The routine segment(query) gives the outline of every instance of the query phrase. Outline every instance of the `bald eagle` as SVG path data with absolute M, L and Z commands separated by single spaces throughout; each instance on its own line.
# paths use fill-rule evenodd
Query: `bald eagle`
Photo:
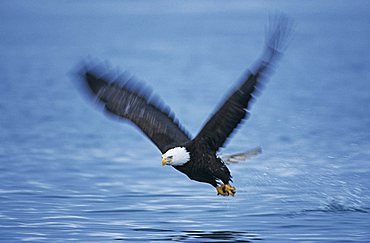
M 167 106 L 156 96 L 134 79 L 121 76 L 115 77 L 110 70 L 104 70 L 84 64 L 83 68 L 79 71 L 79 76 L 86 85 L 88 92 L 100 102 L 109 113 L 132 122 L 155 144 L 162 154 L 162 165 L 169 165 L 188 176 L 192 180 L 211 184 L 216 190 L 218 195 L 227 196 L 235 194 L 236 188 L 231 185 L 232 176 L 224 161 L 217 154 L 218 150 L 225 145 L 226 141 L 241 121 L 248 115 L 250 102 L 255 95 L 256 88 L 271 68 L 271 64 L 275 62 L 285 44 L 289 30 L 289 22 L 285 17 L 281 17 L 270 25 L 267 35 L 264 51 L 262 57 L 256 64 L 254 70 L 248 72 L 240 83 L 230 93 L 215 113 L 209 119 L 197 135 L 193 138 L 181 125 Z M 111 75 L 107 75 L 110 71 Z

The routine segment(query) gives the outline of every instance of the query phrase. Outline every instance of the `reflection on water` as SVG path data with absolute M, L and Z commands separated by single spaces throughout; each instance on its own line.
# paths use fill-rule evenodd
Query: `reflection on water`
M 208 232 L 200 231 L 193 231 L 175 232 L 172 230 L 167 230 L 148 228 L 142 228 L 140 229 L 134 229 L 134 231 L 141 232 L 145 232 L 145 237 L 135 237 L 133 238 L 121 237 L 117 234 L 111 233 L 111 234 L 104 232 L 98 232 L 94 235 L 104 236 L 103 235 L 112 237 L 114 240 L 133 241 L 162 241 L 201 242 L 250 242 L 256 240 L 263 240 L 254 234 L 249 234 L 245 232 L 221 231 Z
M 208 242 L 250 242 L 250 240 L 262 240 L 258 235 L 254 234 L 250 234 L 246 232 L 223 231 L 204 232 L 200 231 L 199 231 L 189 231 L 187 232 L 183 232 L 186 234 L 177 239 L 182 240 L 205 240 Z
M 215 231 L 211 232 L 199 231 L 185 231 L 177 233 L 170 230 L 150 229 L 135 229 L 135 231 L 139 231 L 151 232 L 155 234 L 158 232 L 173 232 L 166 237 L 156 238 L 146 238 L 146 240 L 160 241 L 161 240 L 179 241 L 192 242 L 250 242 L 254 240 L 262 240 L 258 235 L 254 234 L 250 234 L 245 232 L 223 231 Z M 136 239 L 124 239 L 116 238 L 116 240 L 138 240 Z

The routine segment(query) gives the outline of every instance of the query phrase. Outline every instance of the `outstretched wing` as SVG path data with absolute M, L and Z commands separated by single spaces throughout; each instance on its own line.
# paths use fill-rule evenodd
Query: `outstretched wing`
M 279 16 L 270 26 L 265 50 L 262 57 L 257 66 L 256 71 L 248 73 L 246 77 L 242 82 L 227 98 L 220 108 L 217 110 L 204 126 L 194 140 L 194 144 L 206 144 L 211 150 L 216 152 L 219 148 L 223 146 L 227 139 L 241 121 L 245 118 L 248 113 L 249 106 L 256 88 L 268 71 L 273 63 L 279 55 L 281 50 L 284 46 L 291 29 L 289 21 L 285 16 Z
M 90 68 L 85 66 L 81 73 L 83 79 L 91 92 L 104 106 L 107 111 L 121 118 L 127 119 L 137 126 L 159 149 L 163 154 L 170 148 L 185 143 L 190 140 L 190 136 L 181 126 L 178 121 L 168 107 L 163 104 L 157 96 L 152 95 L 151 90 L 147 88 L 142 84 L 132 79 L 122 76 L 118 78 L 109 77 L 106 75 L 102 76 L 101 72 L 96 68 Z

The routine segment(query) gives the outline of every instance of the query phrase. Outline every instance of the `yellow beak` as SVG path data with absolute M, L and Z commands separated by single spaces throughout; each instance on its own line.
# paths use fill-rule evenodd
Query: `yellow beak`
M 171 158 L 165 157 L 166 158 L 162 158 L 162 166 L 169 165 L 172 160 Z

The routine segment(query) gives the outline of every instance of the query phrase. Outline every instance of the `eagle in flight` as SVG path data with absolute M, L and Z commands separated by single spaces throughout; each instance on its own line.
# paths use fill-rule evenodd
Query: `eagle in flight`
M 265 46 L 263 54 L 256 64 L 254 70 L 249 71 L 245 77 L 229 94 L 219 108 L 209 119 L 197 135 L 193 138 L 181 125 L 167 106 L 147 88 L 133 79 L 103 74 L 108 72 L 85 64 L 79 72 L 79 76 L 85 84 L 86 90 L 102 104 L 106 111 L 131 122 L 139 128 L 158 148 L 162 154 L 162 165 L 169 165 L 185 174 L 192 180 L 211 184 L 216 190 L 218 195 L 227 196 L 235 194 L 236 188 L 231 185 L 232 176 L 223 159 L 217 155 L 218 150 L 225 145 L 226 141 L 241 121 L 248 115 L 251 101 L 258 86 L 284 48 L 290 28 L 288 19 L 283 15 L 270 22 L 267 33 Z

